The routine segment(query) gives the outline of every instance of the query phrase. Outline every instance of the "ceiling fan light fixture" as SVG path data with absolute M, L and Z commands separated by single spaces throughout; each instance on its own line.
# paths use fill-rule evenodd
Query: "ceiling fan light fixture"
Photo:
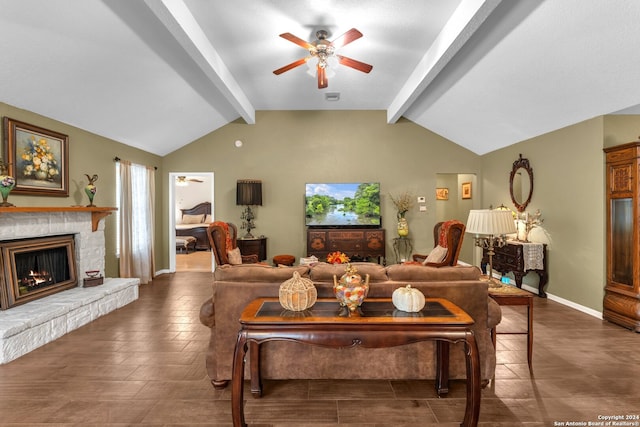
M 369 73 L 373 67 L 371 65 L 340 55 L 336 54 L 336 50 L 362 37 L 362 33 L 353 27 L 333 41 L 327 41 L 328 32 L 324 30 L 320 30 L 316 32 L 317 40 L 310 42 L 304 40 L 290 33 L 284 33 L 279 36 L 305 49 L 309 52 L 309 56 L 302 58 L 273 71 L 274 75 L 279 75 L 283 73 L 306 63 L 308 67 L 308 74 L 316 78 L 318 83 L 318 89 L 323 89 L 328 87 L 328 80 L 335 75 L 335 68 L 340 64 L 355 69 L 364 73 Z
M 312 57 L 306 63 L 308 68 L 306 73 L 315 79 L 317 76 L 317 70 L 318 66 L 325 70 L 326 78 L 333 78 L 336 74 L 336 70 L 339 66 L 339 60 L 334 55 L 325 59 L 318 57 L 316 62 Z
M 189 182 L 201 183 L 205 182 L 197 177 L 194 177 L 180 176 L 176 176 L 176 185 L 179 186 L 188 186 Z

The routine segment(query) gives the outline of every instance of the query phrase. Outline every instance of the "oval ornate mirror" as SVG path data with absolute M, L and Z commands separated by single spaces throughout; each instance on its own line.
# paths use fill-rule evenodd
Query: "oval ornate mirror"
M 509 182 L 511 199 L 518 212 L 523 212 L 531 200 L 533 189 L 534 180 L 533 179 L 533 171 L 530 166 L 529 161 L 520 154 L 518 159 L 513 164 Z

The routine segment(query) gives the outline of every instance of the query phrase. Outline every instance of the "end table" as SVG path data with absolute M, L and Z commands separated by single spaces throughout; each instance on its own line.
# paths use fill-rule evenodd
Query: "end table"
M 258 256 L 258 260 L 262 261 L 267 259 L 266 250 L 266 246 L 267 238 L 263 236 L 255 238 L 241 238 L 237 239 L 237 245 L 242 255 L 250 255 L 254 254 Z
M 529 370 L 532 374 L 532 359 L 533 337 L 533 294 L 524 290 L 518 288 L 514 286 L 506 285 L 499 288 L 489 288 L 489 296 L 497 302 L 501 306 L 527 306 L 527 330 L 523 332 L 522 331 L 510 332 L 497 332 L 495 327 L 491 332 L 492 339 L 495 349 L 496 343 L 496 333 L 502 334 L 527 335 L 527 355 Z

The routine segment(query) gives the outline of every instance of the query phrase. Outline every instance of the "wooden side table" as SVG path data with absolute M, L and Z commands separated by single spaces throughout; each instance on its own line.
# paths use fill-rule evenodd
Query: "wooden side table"
M 502 334 L 527 335 L 527 356 L 530 373 L 532 373 L 532 360 L 533 338 L 533 294 L 513 286 L 506 285 L 499 288 L 489 288 L 489 296 L 495 300 L 501 306 L 527 306 L 527 330 L 524 332 L 520 331 L 498 332 L 493 327 L 491 334 L 494 347 L 496 346 L 496 333 Z
M 266 251 L 266 247 L 267 237 L 259 237 L 257 238 L 251 238 L 247 239 L 241 238 L 237 239 L 237 245 L 239 248 L 242 255 L 250 255 L 254 254 L 258 256 L 258 260 L 261 261 L 267 259 Z
M 537 273 L 539 277 L 538 290 L 538 297 L 547 298 L 544 288 L 548 281 L 548 274 L 546 250 L 546 244 L 534 243 L 528 243 L 513 241 L 507 241 L 507 244 L 502 247 L 496 247 L 493 259 L 493 270 L 504 274 L 512 272 L 518 289 L 522 287 L 522 281 L 524 276 L 531 272 Z M 542 266 L 530 266 L 525 255 L 525 246 L 541 246 L 542 254 Z M 488 254 L 486 249 L 483 250 L 482 269 L 486 275 L 486 267 L 488 263 Z

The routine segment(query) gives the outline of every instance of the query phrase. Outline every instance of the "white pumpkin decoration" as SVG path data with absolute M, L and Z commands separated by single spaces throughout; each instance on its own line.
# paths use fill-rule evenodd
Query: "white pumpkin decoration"
M 424 308 L 426 302 L 424 294 L 419 290 L 414 288 L 413 289 L 409 283 L 406 287 L 399 288 L 393 291 L 392 298 L 393 305 L 399 310 L 407 312 L 418 312 Z

